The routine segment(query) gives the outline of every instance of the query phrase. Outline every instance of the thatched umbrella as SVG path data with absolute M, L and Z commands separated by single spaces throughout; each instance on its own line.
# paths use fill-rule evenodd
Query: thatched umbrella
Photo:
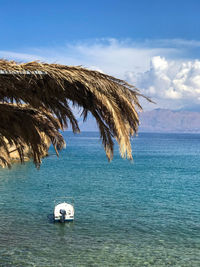
M 113 156 L 113 136 L 119 144 L 121 156 L 132 159 L 132 154 L 130 140 L 130 136 L 137 132 L 139 122 L 137 110 L 142 109 L 137 98 L 141 95 L 137 89 L 126 82 L 105 74 L 80 67 L 34 62 L 19 64 L 13 61 L 0 60 L 0 166 L 11 166 L 11 147 L 15 147 L 19 155 L 21 162 L 23 162 L 25 154 L 25 149 L 28 149 L 33 158 L 35 165 L 39 166 L 41 162 L 41 158 L 45 155 L 49 147 L 50 141 L 54 146 L 55 150 L 62 148 L 65 144 L 62 136 L 59 131 L 67 127 L 70 122 L 73 132 L 76 133 L 80 131 L 77 121 L 70 107 L 70 102 L 74 105 L 82 108 L 82 112 L 83 120 L 86 120 L 89 111 L 95 117 L 106 154 L 110 161 Z

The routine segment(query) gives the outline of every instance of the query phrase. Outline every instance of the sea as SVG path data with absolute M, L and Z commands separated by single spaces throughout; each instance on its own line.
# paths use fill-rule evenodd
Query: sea
M 74 266 L 183 266 L 200 266 L 200 134 L 173 134 L 141 133 L 132 140 L 133 162 L 120 158 L 118 144 L 115 145 L 115 152 L 113 161 L 109 163 L 105 155 L 98 133 L 92 132 L 84 132 L 75 136 L 70 132 L 63 132 L 67 144 L 66 149 L 62 150 L 58 159 L 52 147 L 50 150 L 49 157 L 45 158 L 39 170 L 35 168 L 32 162 L 27 162 L 22 165 L 17 163 L 13 165 L 12 169 L 0 169 L 0 267 L 24 267 L 35 266 L 39 267 Z M 54 200 L 61 197 L 73 197 L 75 205 L 75 221 L 68 223 L 54 223 L 53 216 Z

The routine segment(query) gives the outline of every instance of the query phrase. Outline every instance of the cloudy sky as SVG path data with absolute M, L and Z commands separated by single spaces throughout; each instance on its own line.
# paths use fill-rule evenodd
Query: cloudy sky
M 104 72 L 126 80 L 135 85 L 146 95 L 151 97 L 156 103 L 155 105 L 143 103 L 144 109 L 164 108 L 177 109 L 200 109 L 200 16 L 200 0 L 194 0 L 97 0 L 78 0 L 74 1 L 62 0 L 58 1 L 46 0 L 28 0 L 14 1 L 0 0 L 1 12 L 0 20 L 1 28 L 0 57 L 20 61 L 40 60 L 52 63 L 59 63 L 71 65 L 79 65 Z

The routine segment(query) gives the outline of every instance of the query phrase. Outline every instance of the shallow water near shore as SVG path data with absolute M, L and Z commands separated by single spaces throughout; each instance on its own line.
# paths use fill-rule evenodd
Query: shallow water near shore
M 121 159 L 116 145 L 114 158 L 112 162 L 108 163 L 97 133 L 84 133 L 75 136 L 66 131 L 65 136 L 67 144 L 67 148 L 61 152 L 58 159 L 51 148 L 49 158 L 44 159 L 39 172 L 30 161 L 23 165 L 15 164 L 11 170 L 0 169 L 0 266 L 113 266 L 199 266 L 200 258 L 200 135 L 190 134 L 141 134 L 132 141 L 134 163 Z M 54 201 L 58 196 L 72 196 L 75 200 L 75 219 L 74 223 L 59 224 L 52 221 L 52 216 Z

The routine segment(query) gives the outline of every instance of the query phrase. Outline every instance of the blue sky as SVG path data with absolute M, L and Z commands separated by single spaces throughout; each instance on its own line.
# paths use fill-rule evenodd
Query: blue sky
M 200 105 L 200 15 L 200 0 L 137 0 L 120 0 L 51 1 L 30 1 L 12 1 L 0 0 L 1 15 L 0 20 L 1 30 L 0 57 L 20 61 L 26 61 L 38 59 L 42 61 L 53 62 L 71 65 L 82 65 L 89 68 L 99 70 L 127 80 L 140 88 L 142 92 L 152 97 L 158 104 L 154 107 L 169 108 L 186 108 Z M 146 109 L 155 108 L 144 103 Z

